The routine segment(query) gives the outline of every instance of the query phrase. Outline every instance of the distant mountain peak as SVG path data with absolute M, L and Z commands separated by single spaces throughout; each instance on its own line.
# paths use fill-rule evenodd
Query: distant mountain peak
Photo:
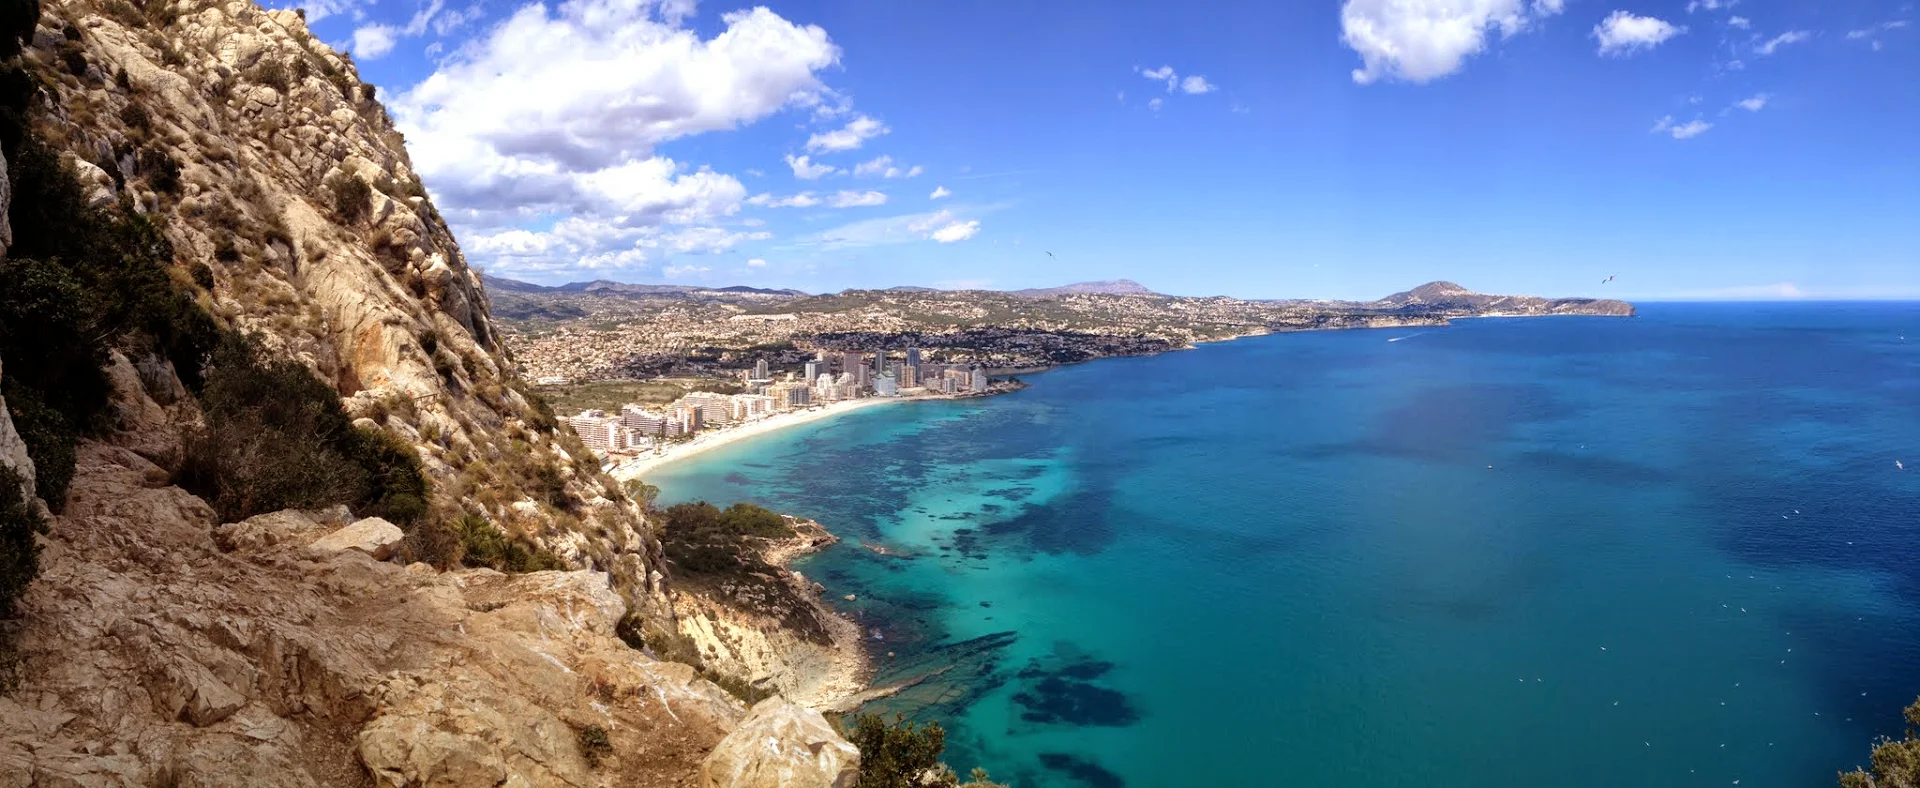
M 1080 282 L 1052 288 L 1037 288 L 1009 291 L 1012 295 L 1023 297 L 1038 298 L 1066 295 L 1096 294 L 1107 295 L 1158 295 L 1154 291 L 1135 281 L 1128 279 L 1116 279 L 1113 280 Z

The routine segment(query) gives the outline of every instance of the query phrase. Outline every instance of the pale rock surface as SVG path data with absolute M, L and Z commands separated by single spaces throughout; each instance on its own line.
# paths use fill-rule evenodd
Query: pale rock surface
M 396 526 L 381 518 L 370 516 L 318 539 L 310 545 L 310 549 L 319 552 L 337 552 L 349 550 L 356 550 L 371 556 L 378 561 L 391 557 L 406 535 Z
M 34 499 L 35 467 L 15 427 L 3 396 L 0 396 L 0 462 L 10 466 L 21 479 L 22 494 L 25 499 L 30 500 Z M 6 193 L 7 189 L 4 181 L 0 181 L 0 194 Z M 0 365 L 0 375 L 4 375 L 4 368 Z
M 755 705 L 745 719 L 717 745 L 700 768 L 701 788 L 853 788 L 858 778 L 860 752 L 839 736 L 819 712 L 798 705 L 776 695 Z

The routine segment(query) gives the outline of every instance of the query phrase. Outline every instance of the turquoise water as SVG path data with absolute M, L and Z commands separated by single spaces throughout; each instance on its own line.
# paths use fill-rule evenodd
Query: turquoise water
M 1346 786 L 1819 786 L 1865 758 L 1873 736 L 1899 733 L 1899 710 L 1920 688 L 1920 304 L 1649 305 L 1638 319 L 1465 320 L 1444 329 L 1306 333 L 1248 339 L 1148 358 L 1104 360 L 1031 377 L 1031 389 L 994 399 L 885 406 L 725 448 L 656 472 L 666 500 L 749 500 L 821 520 L 846 541 L 801 566 L 869 626 L 888 680 L 925 679 L 876 711 L 944 721 L 955 767 L 982 766 L 1023 786 L 1341 785 Z

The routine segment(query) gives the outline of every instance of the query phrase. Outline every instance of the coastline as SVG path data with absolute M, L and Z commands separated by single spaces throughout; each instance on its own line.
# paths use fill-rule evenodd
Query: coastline
M 608 473 L 621 482 L 638 478 L 669 463 L 688 458 L 740 441 L 779 430 L 828 418 L 872 406 L 914 400 L 909 398 L 870 397 L 839 402 L 808 410 L 777 414 L 738 426 L 706 432 L 685 443 L 672 445 L 657 454 L 652 454 L 619 463 Z

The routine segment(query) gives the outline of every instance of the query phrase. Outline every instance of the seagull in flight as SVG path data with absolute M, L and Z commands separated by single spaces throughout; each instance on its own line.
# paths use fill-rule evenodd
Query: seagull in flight
M 1895 462 L 1896 468 L 1903 471 L 1904 469 L 1904 465 L 1902 461 L 1896 458 Z
M 1609 275 L 1606 279 L 1602 280 L 1601 284 L 1605 284 L 1609 283 L 1613 281 L 1617 275 Z
M 1052 252 L 1048 251 L 1046 253 L 1049 257 L 1050 258 L 1055 258 L 1055 256 Z

